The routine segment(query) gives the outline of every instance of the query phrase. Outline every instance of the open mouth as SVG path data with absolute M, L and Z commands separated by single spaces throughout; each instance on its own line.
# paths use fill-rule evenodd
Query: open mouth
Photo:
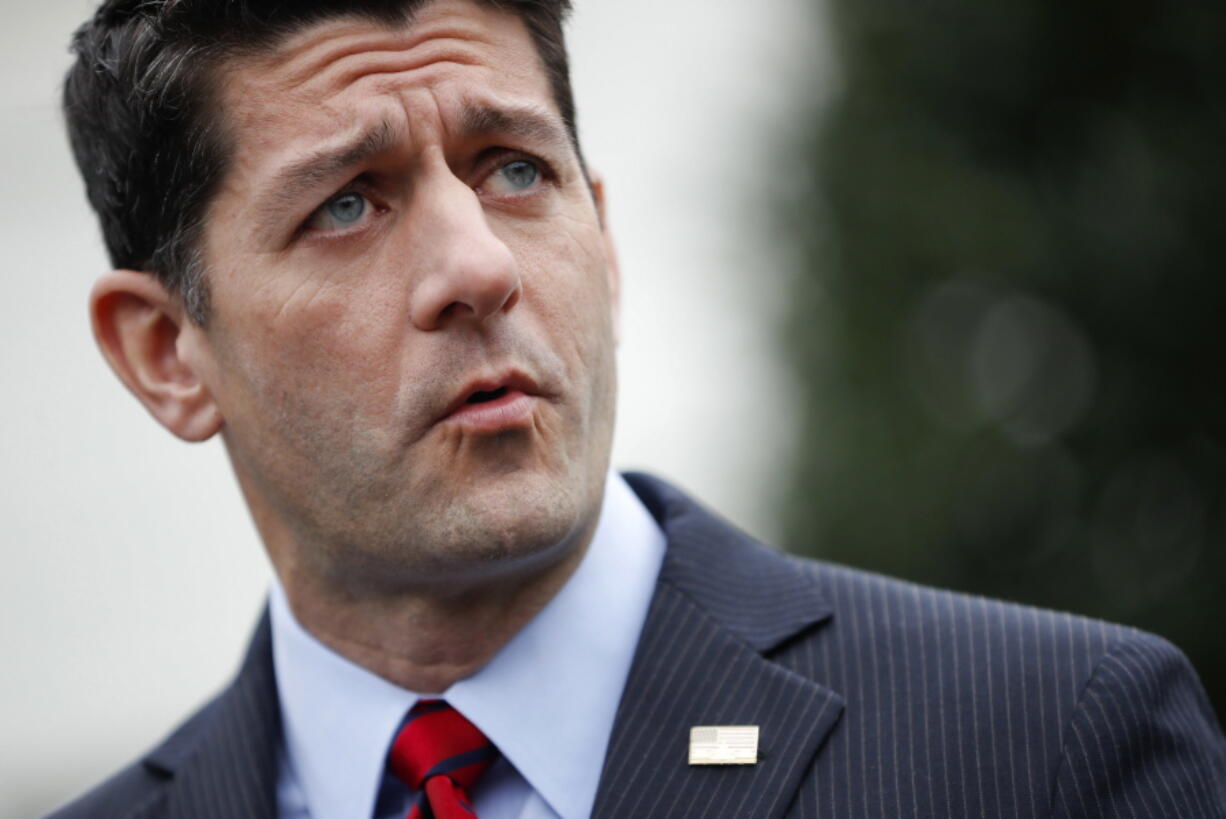
M 503 396 L 508 392 L 508 388 L 504 386 L 493 390 L 486 391 L 480 390 L 473 393 L 465 402 L 467 404 L 480 404 L 494 401 Z
M 440 416 L 439 421 L 476 433 L 494 433 L 506 430 L 532 427 L 540 398 L 537 386 L 529 377 L 515 371 L 510 371 L 503 374 L 471 381 L 458 393 L 450 407 Z

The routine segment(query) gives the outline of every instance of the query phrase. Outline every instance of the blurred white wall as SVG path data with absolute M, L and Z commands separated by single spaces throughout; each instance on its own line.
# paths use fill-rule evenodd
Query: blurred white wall
M 56 102 L 70 33 L 91 12 L 94 0 L 0 1 L 0 246 L 4 252 L 0 282 L 0 438 L 3 545 L 0 701 L 0 818 L 39 815 L 133 759 L 230 676 L 262 601 L 269 570 L 218 443 L 188 447 L 162 431 L 120 387 L 95 351 L 86 323 L 85 298 L 93 278 L 107 262 L 66 145 Z M 793 422 L 787 382 L 773 355 L 773 326 L 785 297 L 782 264 L 763 232 L 771 188 L 795 170 L 783 166 L 777 133 L 792 110 L 807 111 L 824 89 L 827 64 L 812 3 L 802 0 L 711 3 L 707 0 L 580 0 L 570 36 L 582 134 L 588 159 L 606 175 L 624 275 L 622 386 L 615 463 L 669 475 L 755 534 L 771 537 L 770 494 Z

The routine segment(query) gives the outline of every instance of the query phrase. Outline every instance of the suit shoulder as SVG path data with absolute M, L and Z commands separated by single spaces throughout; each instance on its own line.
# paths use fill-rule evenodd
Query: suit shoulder
M 797 559 L 832 610 L 829 624 L 788 645 L 779 659 L 793 671 L 838 691 L 847 701 L 846 730 L 833 739 L 861 752 L 900 754 L 927 777 L 989 783 L 992 793 L 1007 793 L 1019 783 L 1032 783 L 1036 810 L 1044 806 L 1061 816 L 1132 815 L 1125 807 L 1154 801 L 1154 789 L 1188 793 L 1188 801 L 1149 816 L 1221 816 L 1226 780 L 1226 744 L 1193 669 L 1175 646 L 1155 635 L 1089 618 L 931 588 L 845 567 Z M 1136 783 L 1141 790 L 1122 796 L 1121 781 Z M 924 753 L 907 757 L 922 734 Z M 973 749 L 974 761 L 960 754 Z
M 1044 694 L 1063 708 L 1071 708 L 1101 663 L 1124 646 L 1171 647 L 1161 638 L 1137 629 L 1087 617 L 924 586 L 870 572 L 802 558 L 793 558 L 812 576 L 816 591 L 831 605 L 833 628 L 821 630 L 816 639 L 830 641 L 827 651 L 878 661 L 883 669 L 896 662 L 908 664 L 914 674 L 925 666 L 928 682 L 990 685 L 1006 678 Z
M 138 815 L 148 807 L 159 797 L 165 778 L 138 760 L 75 800 L 51 813 L 47 819 L 116 819 Z
M 1164 639 L 1143 633 L 1116 645 L 1096 668 L 1063 735 L 1061 765 L 1052 798 L 1053 815 L 1062 817 L 1083 816 L 1089 804 L 1109 815 L 1137 814 L 1134 805 L 1145 804 L 1151 816 L 1226 817 L 1226 739 L 1195 671 L 1181 652 Z M 1130 761 L 1127 778 L 1114 776 L 1123 759 Z
M 965 593 L 935 588 L 867 571 L 805 558 L 793 558 L 807 568 L 821 593 L 827 597 L 835 610 L 868 617 L 891 628 L 949 627 L 988 631 L 997 638 L 1024 639 L 1037 645 L 1066 644 L 1072 652 L 1103 657 L 1110 647 L 1122 642 L 1159 640 L 1163 639 L 1132 627 L 1110 623 L 1103 620 Z
M 66 805 L 49 814 L 47 819 L 123 819 L 147 816 L 161 798 L 174 770 L 186 760 L 202 735 L 207 731 L 220 697 L 207 703 L 178 726 L 151 751 Z

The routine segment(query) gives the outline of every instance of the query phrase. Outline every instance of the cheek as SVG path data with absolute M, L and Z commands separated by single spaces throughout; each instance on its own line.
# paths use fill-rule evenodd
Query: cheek
M 325 411 L 343 411 L 347 417 L 373 415 L 394 401 L 395 384 L 386 371 L 394 366 L 397 335 L 391 329 L 399 323 L 386 315 L 392 302 L 385 293 L 348 286 L 339 275 L 317 284 L 309 280 L 297 285 L 267 286 L 242 303 L 218 304 L 218 315 L 237 315 L 237 320 L 226 322 L 223 332 L 233 340 L 231 366 L 244 376 L 250 400 L 283 409 L 283 414 L 297 412 L 312 415 Z
M 524 302 L 541 334 L 560 357 L 577 401 L 572 406 L 570 420 L 579 432 L 581 450 L 604 440 L 611 426 L 616 387 L 612 306 L 608 263 L 600 230 L 586 226 L 574 231 L 557 230 L 555 226 L 528 239 L 520 258 L 524 292 Z
M 602 236 L 596 226 L 583 222 L 576 221 L 543 225 L 516 237 L 514 250 L 520 263 L 525 295 L 551 336 L 562 337 L 585 355 L 603 343 L 611 325 L 612 301 L 609 285 L 609 271 Z

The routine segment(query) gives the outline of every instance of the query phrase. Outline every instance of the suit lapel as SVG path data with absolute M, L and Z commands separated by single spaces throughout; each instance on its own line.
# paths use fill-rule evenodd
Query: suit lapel
M 617 715 L 593 812 L 596 817 L 645 815 L 778 817 L 786 810 L 821 744 L 843 713 L 843 699 L 836 693 L 769 660 L 769 653 L 804 630 L 819 626 L 831 615 L 808 575 L 785 558 L 732 529 L 665 484 L 643 475 L 627 478 L 664 528 L 670 545 Z M 689 766 L 687 759 L 690 728 L 696 725 L 759 725 L 759 762 L 754 766 Z
M 266 611 L 251 642 L 245 662 L 233 684 L 218 698 L 146 758 L 145 763 L 154 772 L 169 779 L 167 787 L 139 816 L 162 816 L 188 819 L 239 816 L 255 819 L 275 819 L 278 752 L 281 732 L 280 715 L 271 656 L 270 624 Z

